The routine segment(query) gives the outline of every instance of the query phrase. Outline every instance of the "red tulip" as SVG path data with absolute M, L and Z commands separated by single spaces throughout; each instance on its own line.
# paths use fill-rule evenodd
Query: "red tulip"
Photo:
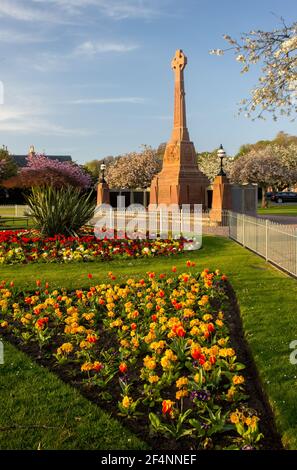
M 119 371 L 122 373 L 126 373 L 128 369 L 127 365 L 125 364 L 127 363 L 122 362 L 119 366 Z
M 208 326 L 208 331 L 211 333 L 215 331 L 215 328 L 213 324 L 211 322 Z
M 196 349 L 191 350 L 191 355 L 194 360 L 198 360 L 200 358 L 201 354 L 201 353 L 200 349 L 194 348 Z
M 162 413 L 165 414 L 170 414 L 172 411 L 172 407 L 174 403 L 170 400 L 163 400 L 162 405 Z
M 206 361 L 206 359 L 204 355 L 202 353 L 201 355 L 198 362 L 199 362 L 200 365 L 203 365 Z
M 88 335 L 87 340 L 89 343 L 95 343 L 97 341 L 97 337 L 93 335 Z

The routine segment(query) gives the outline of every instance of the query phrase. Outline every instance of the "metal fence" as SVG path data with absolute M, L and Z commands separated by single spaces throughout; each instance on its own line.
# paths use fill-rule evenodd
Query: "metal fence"
M 216 220 L 219 217 L 211 217 L 209 211 L 206 211 L 201 214 L 202 230 L 203 234 L 210 234 L 227 236 L 265 258 L 265 259 L 291 274 L 297 277 L 297 228 L 293 226 L 280 224 L 269 220 L 229 211 L 222 211 L 220 221 Z M 28 206 L 22 205 L 0 205 L 0 218 L 11 217 L 17 217 L 21 218 L 28 214 L 29 210 Z M 162 232 L 162 224 L 159 215 L 156 220 L 156 231 Z M 169 230 L 172 230 L 174 224 L 172 218 L 169 218 Z M 134 216 L 125 214 L 126 222 Z M 183 221 L 187 221 L 187 216 Z M 145 213 L 142 217 L 146 218 Z M 191 220 L 190 225 L 194 222 Z M 183 231 L 182 225 L 180 230 Z M 189 219 L 192 218 L 190 214 Z
M 297 232 L 296 227 L 288 225 L 284 225 L 268 220 L 236 213 L 229 211 L 229 237 L 258 254 L 264 257 L 268 261 L 272 263 L 291 274 L 297 277 Z
M 132 205 L 129 209 L 102 208 L 97 209 L 90 223 L 95 226 L 103 226 L 122 232 L 132 233 L 133 232 L 156 234 L 162 238 L 166 235 L 171 237 L 183 235 L 187 233 L 198 236 L 202 235 L 202 226 L 204 216 L 202 212 L 193 213 L 185 211 L 179 210 L 177 206 L 175 211 L 164 208 L 157 210 L 147 210 L 143 207 L 138 207 L 132 208 Z

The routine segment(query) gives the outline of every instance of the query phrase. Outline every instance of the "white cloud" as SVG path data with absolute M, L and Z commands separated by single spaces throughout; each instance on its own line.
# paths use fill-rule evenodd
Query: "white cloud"
M 119 20 L 129 18 L 144 18 L 146 19 L 151 18 L 159 14 L 159 8 L 160 0 L 34 0 L 35 3 L 45 3 L 47 4 L 52 3 L 62 8 L 67 12 L 71 14 L 79 14 L 88 7 L 96 8 L 99 12 L 106 16 Z
M 38 20 L 40 19 L 38 11 L 27 6 L 26 7 L 19 3 L 11 0 L 1 0 L 0 5 L 0 16 L 7 16 L 13 18 L 17 20 L 30 21 Z
M 5 132 L 10 132 L 22 134 L 35 134 L 47 136 L 51 135 L 58 136 L 71 136 L 76 135 L 83 136 L 91 134 L 88 131 L 79 129 L 68 129 L 61 126 L 55 125 L 46 121 L 37 120 L 39 121 L 26 121 L 28 120 L 20 122 L 0 122 L 0 131 Z
M 42 53 L 37 53 L 30 62 L 30 68 L 40 72 L 48 72 L 57 69 L 61 70 L 66 68 L 69 66 L 69 62 L 82 58 L 91 58 L 98 54 L 115 53 L 125 53 L 133 50 L 137 48 L 137 45 L 125 45 L 120 43 L 110 42 L 98 42 L 86 41 L 69 53 L 59 54 L 50 53 L 46 52 Z M 17 60 L 24 62 L 23 56 Z
M 150 18 L 156 16 L 157 10 L 147 6 L 149 2 L 137 1 L 110 1 L 106 0 L 102 6 L 103 10 L 106 15 L 116 19 L 137 18 Z
M 114 53 L 118 53 L 120 54 L 129 52 L 139 47 L 140 46 L 129 44 L 131 45 L 114 42 L 108 42 L 100 41 L 96 42 L 90 41 L 86 41 L 71 51 L 63 53 L 42 52 L 42 50 L 36 52 L 30 57 L 30 61 L 22 55 L 14 57 L 14 63 L 18 62 L 18 68 L 27 68 L 29 63 L 30 69 L 38 72 L 45 73 L 53 71 L 58 69 L 59 71 L 68 69 L 70 64 L 76 62 L 82 58 L 89 59 L 98 54 Z M 1 30 L 0 32 L 0 42 L 1 40 Z
M 0 32 L 0 41 L 3 42 L 16 44 L 37 43 L 48 41 L 49 41 L 49 38 L 44 37 L 34 32 L 30 33 L 26 32 L 25 33 L 10 29 L 1 29 Z
M 97 98 L 81 99 L 69 101 L 66 103 L 71 104 L 77 105 L 86 104 L 109 104 L 124 103 L 137 104 L 141 104 L 147 101 L 143 98 L 137 97 L 116 97 L 114 98 Z
M 82 22 L 83 13 L 92 19 L 92 14 L 88 9 L 96 10 L 101 14 L 105 16 L 116 20 L 120 20 L 132 18 L 138 18 L 149 19 L 160 15 L 160 0 L 0 0 L 0 17 L 7 17 L 18 21 L 35 22 L 40 21 L 45 22 L 68 23 L 79 17 L 79 21 Z
M 96 54 L 114 52 L 122 53 L 131 51 L 137 49 L 139 46 L 135 44 L 126 44 L 114 42 L 102 42 L 86 41 L 80 45 L 75 49 L 74 54 L 77 55 L 83 55 L 92 56 Z
M 42 54 L 37 54 L 35 58 L 31 61 L 30 66 L 30 68 L 35 70 L 39 72 L 48 72 L 59 68 L 59 70 L 63 69 L 66 65 L 66 61 L 67 57 L 64 55 L 59 55 L 48 53 L 40 53 Z
M 64 19 L 59 16 L 61 15 L 52 14 L 52 12 L 44 9 L 45 8 L 40 9 L 35 7 L 33 7 L 32 2 L 30 7 L 28 4 L 28 0 L 26 2 L 22 2 L 14 0 L 0 0 L 0 17 L 7 17 L 11 18 L 15 20 L 31 22 L 41 21 L 50 22 L 55 22 L 64 23 Z
M 30 113 L 23 110 L 18 109 L 4 106 L 0 106 L 0 123 L 2 122 L 14 120 L 22 119 Z
M 85 129 L 72 129 L 61 126 L 48 121 L 45 117 L 42 116 L 43 112 L 35 109 L 31 110 L 19 109 L 14 107 L 0 106 L 0 132 L 10 132 L 22 134 L 35 134 L 43 135 L 68 136 L 76 135 L 81 136 L 89 135 L 91 132 Z

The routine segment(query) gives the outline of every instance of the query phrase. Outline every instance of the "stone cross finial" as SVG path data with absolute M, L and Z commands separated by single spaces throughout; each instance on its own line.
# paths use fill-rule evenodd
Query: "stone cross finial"
M 175 89 L 174 112 L 174 126 L 171 139 L 174 141 L 189 141 L 189 136 L 186 123 L 185 91 L 184 86 L 184 80 L 183 71 L 187 63 L 187 59 L 185 55 L 181 49 L 177 49 L 171 63 L 171 66 L 175 74 Z
M 34 155 L 35 153 L 35 149 L 34 145 L 31 145 L 29 149 L 29 154 L 30 154 Z
M 178 49 L 175 54 L 174 58 L 172 59 L 171 66 L 173 70 L 183 70 L 185 67 L 187 63 L 187 58 L 183 52 L 182 50 Z

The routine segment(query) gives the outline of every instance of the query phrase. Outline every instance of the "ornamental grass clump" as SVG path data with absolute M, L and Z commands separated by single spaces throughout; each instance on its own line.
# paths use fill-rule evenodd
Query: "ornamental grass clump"
M 30 214 L 36 226 L 44 236 L 52 237 L 56 235 L 77 236 L 77 231 L 93 217 L 96 204 L 91 191 L 88 195 L 82 193 L 80 189 L 69 186 L 58 188 L 51 186 L 42 186 L 40 187 L 33 187 L 30 195 L 26 196 L 26 202 L 29 207 Z

